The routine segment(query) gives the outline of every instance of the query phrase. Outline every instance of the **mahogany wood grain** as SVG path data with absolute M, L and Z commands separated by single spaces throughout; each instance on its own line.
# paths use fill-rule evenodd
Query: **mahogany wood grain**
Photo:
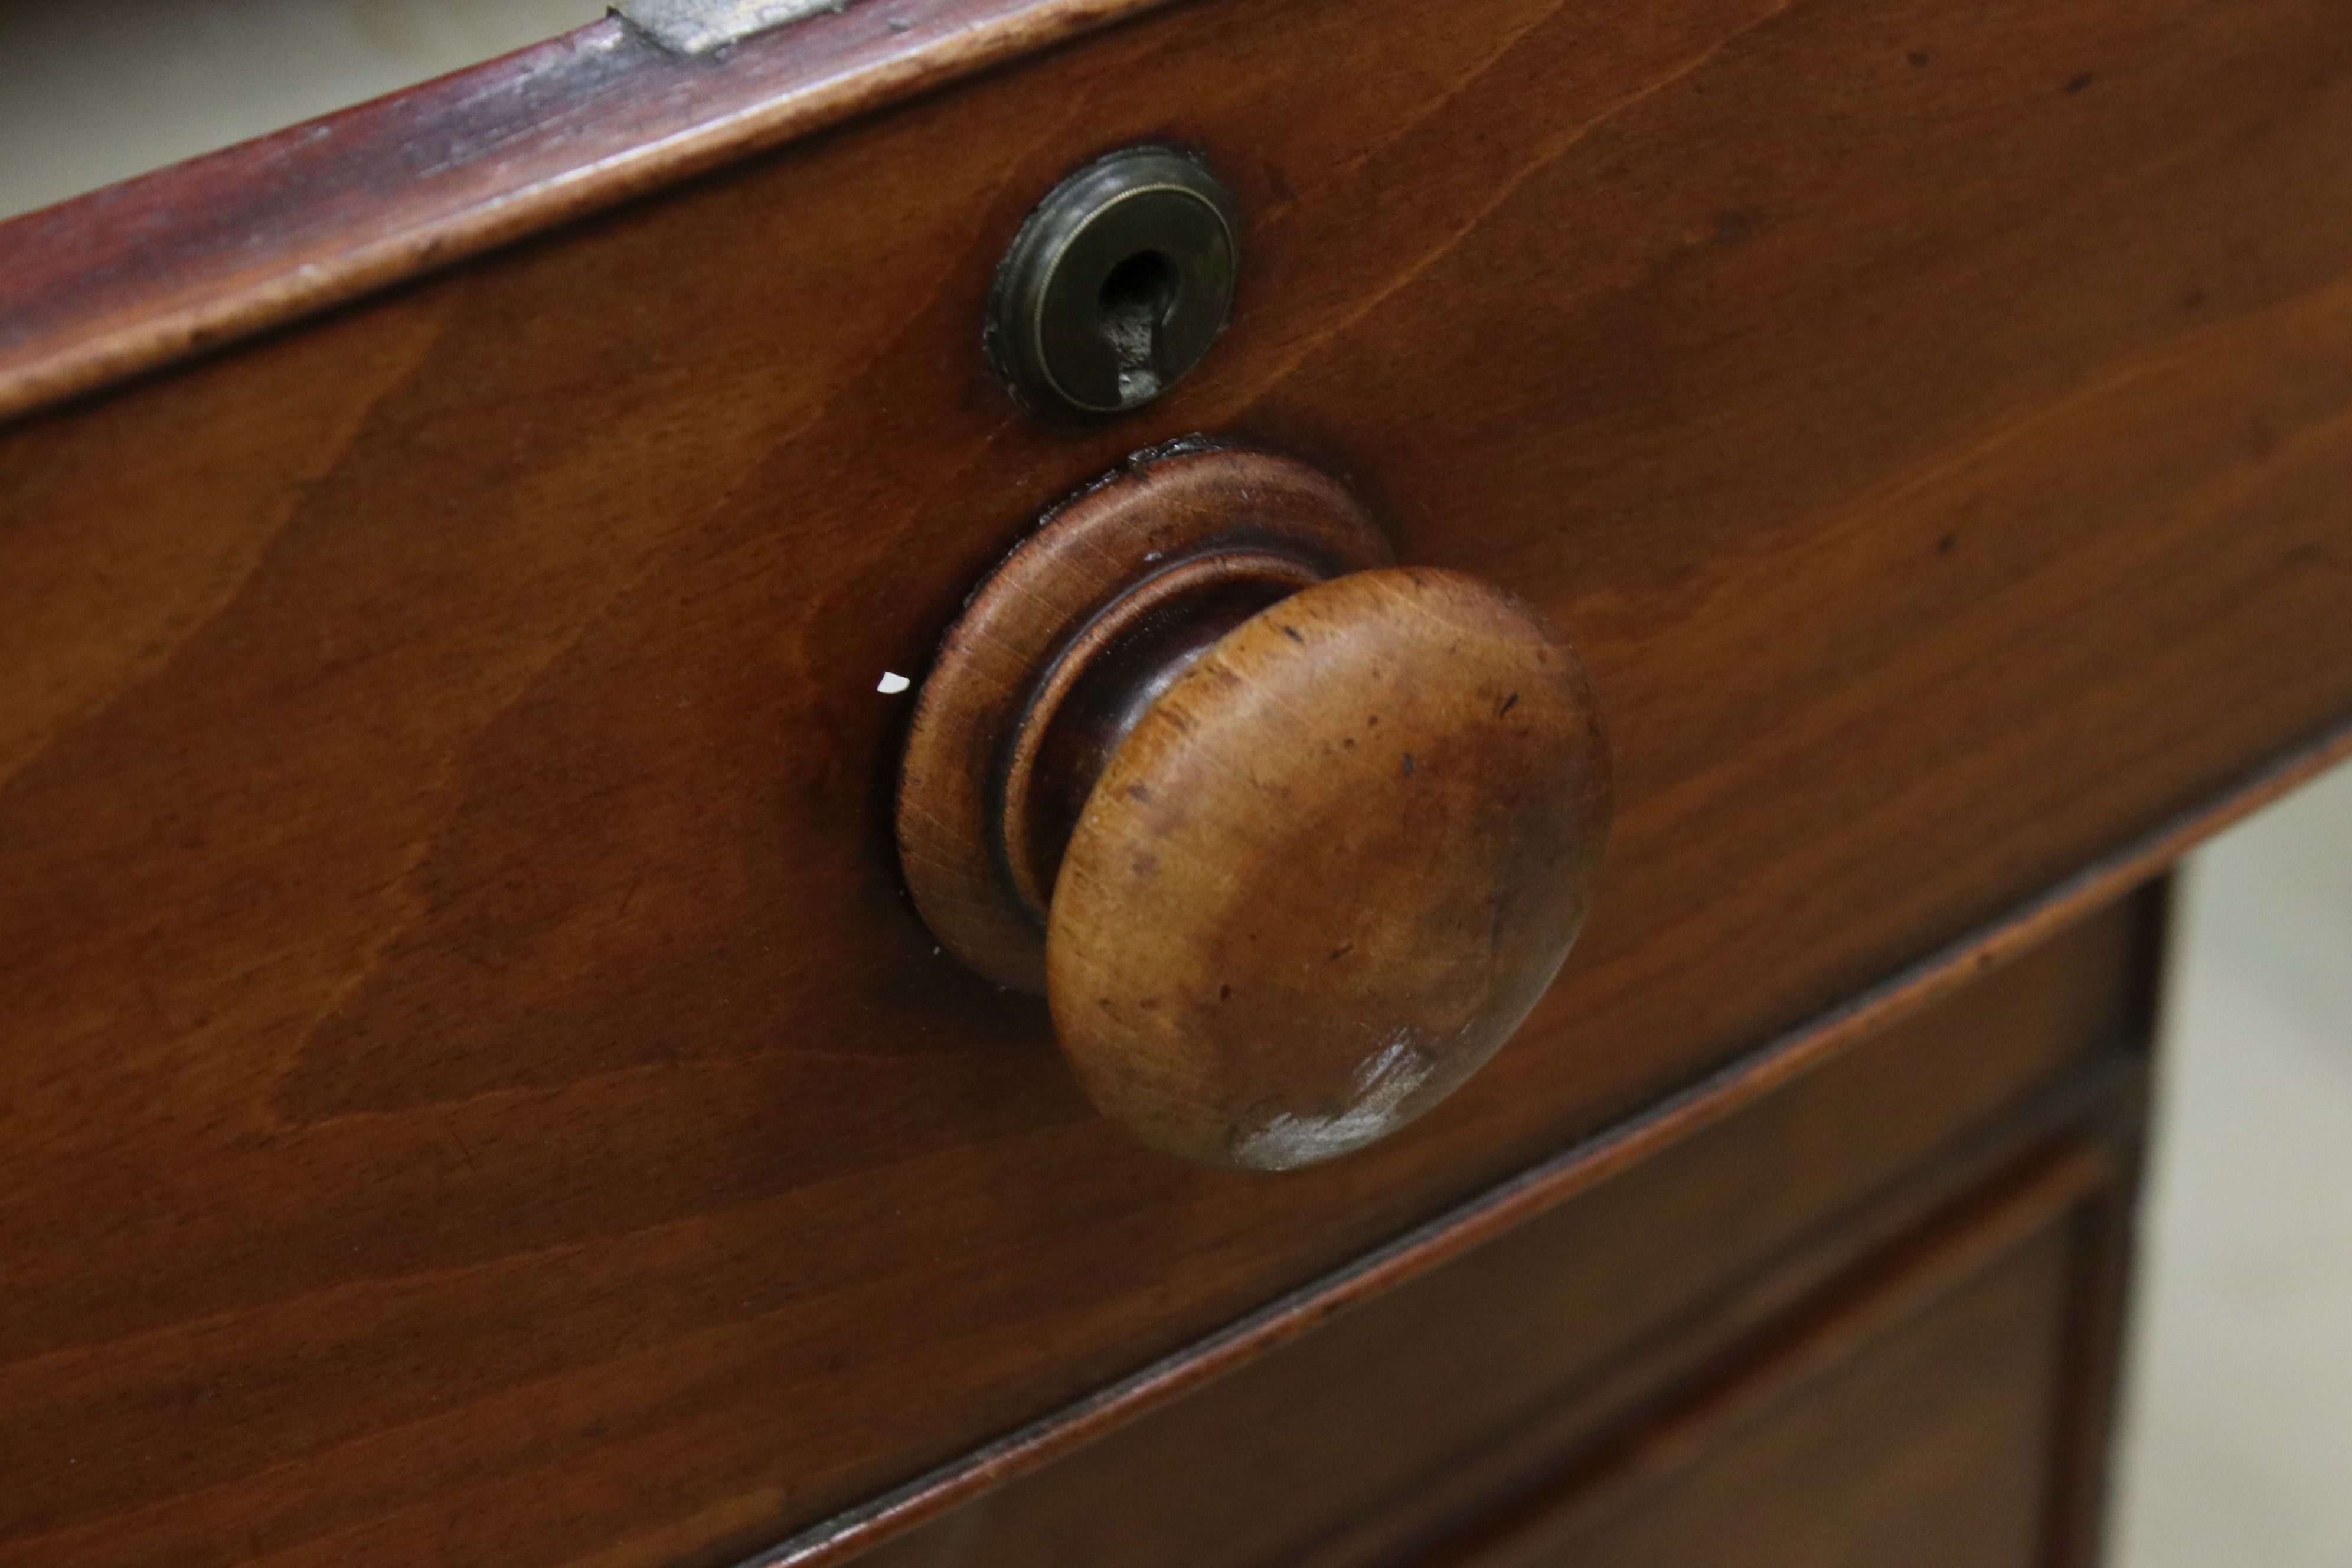
M 1611 1159 L 1706 1112 L 1853 1037 L 1853 1014 L 1744 1058 L 2075 874 L 2058 906 L 2107 890 L 2201 828 L 2198 805 L 2352 709 L 2352 44 L 2335 5 L 1691 1 L 1605 14 L 1540 0 L 1201 0 L 901 106 L 194 363 L 18 419 L 0 441 L 0 1217 L 12 1307 L 0 1324 L 0 1560 L 279 1563 L 492 1555 L 512 1563 L 719 1562 L 1037 1419 L 1649 1106 Z M 933 950 L 890 865 L 886 785 L 901 718 L 876 678 L 919 671 L 959 597 L 1037 507 L 1149 440 L 1198 427 L 1313 455 L 1377 498 L 1407 557 L 1501 582 L 1566 628 L 1606 694 L 1620 764 L 1610 892 L 1549 1001 L 1490 1069 L 1394 1145 L 1265 1187 L 1128 1149 L 1065 1081 L 1037 1005 L 992 992 Z M 1086 433 L 1033 426 L 1005 404 L 975 348 L 991 267 L 1030 202 L 1087 156 L 1150 135 L 1203 147 L 1234 184 L 1251 229 L 1235 325 L 1152 418 Z M 237 284 L 206 272 L 169 320 L 225 321 L 299 279 L 296 245 Z M 37 398 L 163 351 L 92 351 Z M 1378 1284 L 1454 1246 L 1422 1237 L 1355 1279 Z M 2005 933 L 1895 988 L 1911 998 L 2017 939 Z M 44 342 L 105 338 L 108 306 Z M 47 298 L 7 270 L 12 321 Z

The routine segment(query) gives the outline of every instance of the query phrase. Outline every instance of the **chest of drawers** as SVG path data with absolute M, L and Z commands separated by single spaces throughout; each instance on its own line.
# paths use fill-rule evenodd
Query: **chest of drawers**
M 2207 831 L 2338 755 L 2352 707 L 2352 40 L 2335 5 L 1874 5 L 862 0 L 689 55 L 616 17 L 484 68 L 0 227 L 0 1562 L 696 1563 L 839 1561 L 1137 1563 L 1669 1562 L 2083 1562 L 2093 1548 L 2165 866 Z M 1147 449 L 1195 435 L 1307 464 L 1354 495 L 1395 560 L 1506 589 L 1574 646 L 1608 726 L 1616 808 L 1583 936 L 1515 1038 L 1443 1105 L 1357 1153 L 1276 1176 L 1171 1160 L 1096 1112 L 1056 1052 L 1047 1006 L 966 969 L 909 899 L 893 811 L 912 703 L 964 601 L 1045 511 Z M 981 343 L 1000 259 L 1041 197 L 1107 150 L 1187 148 L 1231 191 L 1240 250 L 1231 323 L 1165 397 L 1109 419 L 1043 418 L 1008 396 Z

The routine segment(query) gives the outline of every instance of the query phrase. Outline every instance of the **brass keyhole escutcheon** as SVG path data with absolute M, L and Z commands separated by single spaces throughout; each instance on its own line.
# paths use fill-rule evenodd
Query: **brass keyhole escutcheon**
M 1200 158 L 1175 149 L 1148 145 L 1110 153 L 1065 180 L 1032 212 L 1000 265 L 982 340 L 991 363 L 1018 402 L 1036 414 L 1069 418 L 1102 418 L 1138 409 L 1156 400 L 1200 361 L 1231 316 L 1239 254 L 1237 209 L 1226 190 Z

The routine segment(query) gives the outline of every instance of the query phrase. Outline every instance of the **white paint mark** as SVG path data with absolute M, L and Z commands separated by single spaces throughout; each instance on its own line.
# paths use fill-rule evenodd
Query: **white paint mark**
M 897 673 L 886 670 L 881 676 L 876 689 L 877 692 L 887 695 L 896 695 L 906 691 L 912 686 L 909 678 Z
M 1436 1070 L 1438 1056 L 1423 1048 L 1410 1027 L 1400 1027 L 1381 1050 L 1358 1068 L 1352 1087 L 1355 1101 L 1344 1113 L 1299 1116 L 1284 1111 L 1240 1141 L 1233 1152 L 1236 1163 L 1254 1170 L 1286 1170 L 1337 1157 L 1378 1139 L 1410 1117 L 1409 1100 Z

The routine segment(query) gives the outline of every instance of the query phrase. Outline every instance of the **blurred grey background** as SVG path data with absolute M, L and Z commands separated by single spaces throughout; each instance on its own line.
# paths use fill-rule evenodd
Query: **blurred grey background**
M 2138 1278 L 2114 1562 L 2126 1568 L 2342 1568 L 2352 1563 L 2352 769 L 2340 769 L 2210 843 L 2186 868 L 2161 1046 L 2161 1093 Z
M 138 174 L 347 106 L 568 31 L 604 14 L 597 0 L 0 0 L 0 217 L 28 211 Z
M 2343 770 L 2226 835 L 2193 858 L 2185 874 L 2162 1047 L 2164 1081 L 2137 1297 L 2112 1562 L 2123 1568 L 2346 1568 L 2352 1563 L 2352 770 Z M 17 213 L 501 54 L 597 18 L 603 7 L 582 0 L 103 0 L 23 5 L 0 0 L 0 216 Z

